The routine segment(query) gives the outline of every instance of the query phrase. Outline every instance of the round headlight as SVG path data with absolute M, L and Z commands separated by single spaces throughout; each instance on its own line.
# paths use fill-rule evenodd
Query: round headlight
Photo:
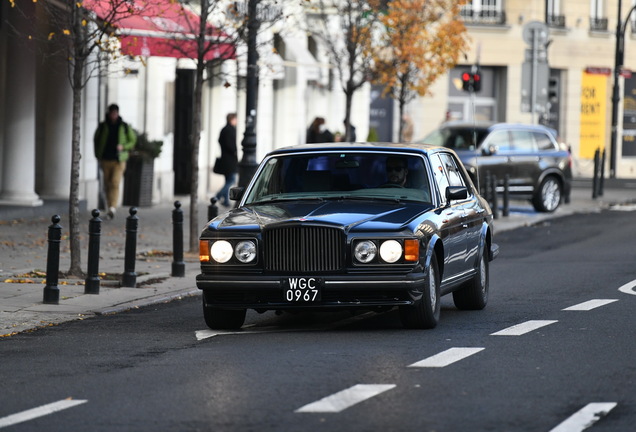
M 244 263 L 248 263 L 253 261 L 256 257 L 256 244 L 252 241 L 241 241 L 235 246 L 235 250 L 234 252 L 235 256 L 240 262 Z
M 229 242 L 224 240 L 220 240 L 213 243 L 211 247 L 211 258 L 215 261 L 219 263 L 226 263 L 231 259 L 233 252 L 232 246 Z
M 371 241 L 365 240 L 357 243 L 354 249 L 354 255 L 356 260 L 362 263 L 368 263 L 375 259 L 377 252 L 377 246 Z
M 385 262 L 389 263 L 393 263 L 397 261 L 401 258 L 403 250 L 401 245 L 398 241 L 394 240 L 387 240 L 382 243 L 380 247 L 380 256 Z

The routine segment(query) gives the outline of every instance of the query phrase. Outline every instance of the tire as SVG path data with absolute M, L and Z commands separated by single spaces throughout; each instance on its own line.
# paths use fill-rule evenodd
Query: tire
M 405 328 L 418 329 L 431 329 L 437 326 L 440 315 L 440 281 L 439 268 L 435 255 L 432 256 L 428 277 L 423 289 L 422 296 L 414 305 L 408 306 L 401 306 L 399 310 L 402 323 Z
M 456 307 L 461 310 L 479 310 L 484 309 L 488 301 L 489 291 L 489 264 L 486 246 L 482 251 L 478 260 L 477 271 L 473 278 L 458 290 L 453 292 L 453 300 Z
M 536 211 L 541 212 L 554 212 L 561 202 L 562 196 L 562 185 L 556 176 L 547 176 L 541 183 L 539 188 L 535 193 L 532 203 Z
M 203 300 L 203 313 L 206 324 L 210 329 L 221 330 L 231 330 L 240 329 L 244 323 L 246 315 L 246 309 L 233 310 L 210 307 L 206 306 L 204 296 L 202 296 Z

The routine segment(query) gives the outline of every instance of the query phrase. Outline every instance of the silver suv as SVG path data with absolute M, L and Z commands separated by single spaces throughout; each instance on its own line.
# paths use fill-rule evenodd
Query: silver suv
M 476 186 L 484 190 L 487 175 L 495 176 L 497 180 L 497 191 L 502 192 L 505 175 L 509 175 L 509 190 L 511 197 L 530 200 L 536 210 L 540 212 L 553 212 L 563 201 L 568 202 L 571 186 L 572 173 L 571 168 L 571 155 L 567 149 L 561 148 L 556 138 L 556 131 L 545 126 L 504 123 L 486 123 L 448 122 L 428 135 L 421 142 L 450 148 L 456 151 Z

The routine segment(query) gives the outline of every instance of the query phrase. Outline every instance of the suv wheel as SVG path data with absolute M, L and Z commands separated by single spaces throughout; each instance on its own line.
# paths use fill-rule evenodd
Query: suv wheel
M 560 205 L 562 194 L 562 188 L 561 184 L 557 178 L 553 176 L 547 176 L 541 183 L 540 187 L 536 192 L 532 201 L 535 210 L 539 212 L 553 212 Z

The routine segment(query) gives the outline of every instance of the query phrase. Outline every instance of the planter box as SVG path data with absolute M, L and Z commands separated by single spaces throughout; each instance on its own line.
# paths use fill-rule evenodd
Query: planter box
M 132 156 L 127 160 L 126 170 L 124 176 L 123 206 L 151 206 L 152 202 L 154 167 L 154 159 L 147 159 L 137 156 Z

